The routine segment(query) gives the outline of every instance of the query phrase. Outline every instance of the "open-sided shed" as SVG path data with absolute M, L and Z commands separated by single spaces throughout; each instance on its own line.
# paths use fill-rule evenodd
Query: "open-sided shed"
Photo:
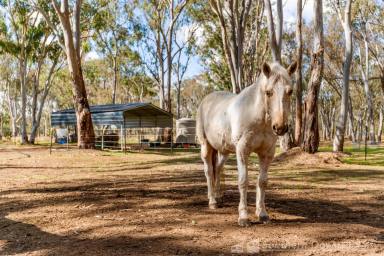
M 173 115 L 161 109 L 150 103 L 129 103 L 127 104 L 119 104 L 97 105 L 90 107 L 96 138 L 95 137 L 96 146 L 103 149 L 104 147 L 113 148 L 126 149 L 127 146 L 132 148 L 138 145 L 142 148 L 151 145 L 165 145 L 172 146 Z M 72 136 L 76 131 L 76 114 L 74 109 L 67 109 L 51 113 L 51 127 L 58 128 L 67 128 L 67 141 L 76 136 Z M 74 131 L 70 136 L 70 131 Z
M 91 106 L 90 109 L 92 116 L 93 125 L 96 126 L 108 126 L 106 125 L 128 128 L 173 128 L 173 118 L 172 114 L 161 109 L 150 103 L 128 103 L 126 104 L 112 104 Z M 76 114 L 74 108 L 54 112 L 51 114 L 51 127 L 64 127 L 76 125 Z

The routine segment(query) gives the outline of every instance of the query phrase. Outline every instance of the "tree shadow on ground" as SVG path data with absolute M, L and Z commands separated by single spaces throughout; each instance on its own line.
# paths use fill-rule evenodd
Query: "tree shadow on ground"
M 33 188 L 12 189 L 1 191 L 0 196 L 9 196 L 0 205 L 0 240 L 7 241 L 0 252 L 5 255 L 21 253 L 27 253 L 40 250 L 47 250 L 49 255 L 121 255 L 177 254 L 190 255 L 196 254 L 209 255 L 218 255 L 221 251 L 191 244 L 186 246 L 184 242 L 192 238 L 184 236 L 135 236 L 138 234 L 128 234 L 124 236 L 93 238 L 87 238 L 77 235 L 58 235 L 42 230 L 34 225 L 16 221 L 9 218 L 9 214 L 50 206 L 58 206 L 73 207 L 77 205 L 94 205 L 76 213 L 72 218 L 93 216 L 97 214 L 112 214 L 121 210 L 134 209 L 169 211 L 177 210 L 185 214 L 195 215 L 204 214 L 213 218 L 218 214 L 230 214 L 236 216 L 239 197 L 236 185 L 226 184 L 222 208 L 217 211 L 211 211 L 207 209 L 206 189 L 204 173 L 200 170 L 193 170 L 189 172 L 177 172 L 159 173 L 132 177 L 126 176 L 113 176 L 113 165 L 112 174 L 102 178 L 76 180 L 72 182 L 40 182 Z M 380 212 L 380 204 L 369 204 L 370 211 L 353 210 L 353 206 L 361 205 L 362 201 L 349 202 L 349 207 L 329 200 L 304 199 L 294 195 L 287 196 L 268 190 L 266 197 L 266 204 L 269 211 L 281 213 L 299 217 L 292 220 L 272 220 L 272 223 L 282 224 L 289 223 L 313 223 L 360 224 L 377 228 L 384 228 L 384 217 L 370 212 Z M 332 181 L 348 177 L 359 178 L 369 177 L 374 178 L 382 178 L 383 172 L 371 170 L 338 170 L 333 171 L 319 170 L 306 173 L 315 181 Z M 141 223 L 139 218 L 134 224 L 159 228 L 170 224 L 169 220 L 156 219 L 147 223 Z M 255 198 L 255 186 L 250 186 L 248 200 L 250 206 L 254 207 Z M 149 161 L 148 165 L 169 164 L 175 164 L 175 159 L 162 161 Z M 179 158 L 177 164 L 184 165 L 190 164 L 191 158 Z M 229 225 L 235 225 L 235 216 L 233 222 L 229 223 L 225 222 L 217 224 L 222 228 Z M 168 199 L 171 203 L 154 204 L 163 199 Z M 284 184 L 277 183 L 275 189 L 284 189 Z M 295 176 L 291 175 L 284 178 L 293 181 Z M 12 198 L 13 193 L 19 195 L 16 199 Z M 19 194 L 26 195 L 22 199 Z M 114 223 L 117 227 L 122 223 Z M 39 195 L 43 197 L 34 198 Z M 135 214 L 132 218 L 139 216 Z

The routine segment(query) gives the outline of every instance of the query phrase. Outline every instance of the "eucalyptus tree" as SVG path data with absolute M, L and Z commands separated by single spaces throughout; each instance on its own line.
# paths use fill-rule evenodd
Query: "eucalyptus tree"
M 223 1 L 217 0 L 210 0 L 209 2 L 214 13 L 218 19 L 221 31 L 221 39 L 228 67 L 231 75 L 232 91 L 234 93 L 238 93 L 245 88 L 245 84 L 243 82 L 243 58 L 245 33 L 247 22 L 251 8 L 252 0 L 243 0 L 237 1 L 227 0 Z
M 302 32 L 303 18 L 302 20 L 303 5 L 302 0 L 297 0 L 296 11 L 296 36 L 295 38 L 297 47 L 296 50 L 296 55 L 297 67 L 295 81 L 295 93 L 296 91 L 295 98 L 296 96 L 295 102 L 296 106 L 295 107 L 295 125 L 294 142 L 297 146 L 301 144 L 302 136 L 302 99 L 303 83 L 302 70 L 303 48 L 303 39 Z
M 344 11 L 344 16 L 342 13 L 342 8 L 339 1 L 334 4 L 335 8 L 344 31 L 345 43 L 345 55 L 343 67 L 343 83 L 341 96 L 340 107 L 340 111 L 336 127 L 336 132 L 333 143 L 333 151 L 343 151 L 346 126 L 347 117 L 349 104 L 349 91 L 350 69 L 352 60 L 353 50 L 351 20 L 351 10 L 352 0 L 348 0 L 345 4 Z
M 280 63 L 281 63 L 281 51 L 282 47 L 283 27 L 283 17 L 282 0 L 277 0 L 276 3 L 277 14 L 276 17 L 276 23 L 274 22 L 272 9 L 271 2 L 270 0 L 264 0 L 266 12 L 268 28 L 269 40 L 270 47 L 272 55 L 273 61 Z
M 311 72 L 305 104 L 305 112 L 303 140 L 301 147 L 305 151 L 309 153 L 313 153 L 317 152 L 319 145 L 318 108 L 318 97 L 323 75 L 324 61 L 324 45 L 323 22 L 323 0 L 313 1 L 314 22 L 313 20 L 313 50 L 311 58 Z
M 84 32 L 81 28 L 83 22 L 91 23 L 89 19 L 85 19 L 82 15 L 82 0 L 76 0 L 72 1 L 66 0 L 52 0 L 49 4 L 44 1 L 37 3 L 35 1 L 35 8 L 37 8 L 43 16 L 55 35 L 61 40 L 58 41 L 66 55 L 69 72 L 72 80 L 74 99 L 74 104 L 76 112 L 77 122 L 78 146 L 80 148 L 94 148 L 95 144 L 95 135 L 93 127 L 91 114 L 82 69 L 82 61 L 81 57 L 82 43 L 82 36 Z M 58 19 L 61 26 L 58 27 L 54 25 L 54 21 Z
M 360 8 L 357 15 L 355 24 L 356 28 L 356 36 L 358 40 L 355 45 L 357 49 L 358 55 L 358 62 L 357 62 L 363 83 L 367 106 L 367 124 L 369 128 L 369 139 L 371 144 L 376 144 L 375 131 L 374 108 L 373 100 L 372 87 L 370 81 L 371 69 L 371 65 L 369 47 L 370 42 L 369 25 L 369 18 L 367 15 L 367 10 L 368 6 L 364 5 L 360 5 Z
M 190 1 L 188 0 L 166 0 L 154 1 L 146 0 L 144 1 L 139 1 L 139 20 L 141 20 L 141 26 L 143 34 L 141 54 L 145 67 L 157 83 L 159 88 L 159 95 L 160 107 L 170 112 L 172 111 L 171 96 L 173 66 L 175 59 L 175 46 L 174 41 L 175 29 L 180 28 L 179 24 L 181 16 L 185 15 L 185 9 Z
M 41 119 L 45 105 L 47 97 L 53 84 L 53 80 L 58 70 L 60 70 L 62 66 L 62 52 L 56 41 L 51 39 L 49 43 L 46 42 L 51 37 L 51 33 L 46 33 L 40 48 L 35 51 L 35 58 L 36 64 L 35 71 L 33 75 L 32 89 L 32 93 L 31 120 L 32 120 L 30 138 L 29 143 L 34 144 L 37 133 L 40 126 Z M 42 76 L 44 76 L 44 82 L 41 81 Z
M 113 71 L 112 103 L 116 104 L 116 97 L 119 80 L 120 67 L 123 61 L 131 61 L 128 59 L 132 54 L 132 48 L 135 42 L 140 41 L 140 34 L 134 20 L 133 10 L 130 1 L 122 0 L 113 0 L 109 1 L 105 0 L 95 0 L 92 6 L 94 10 L 93 24 L 92 25 L 94 31 L 93 38 L 96 43 L 98 52 L 100 52 L 107 59 L 109 64 Z
M 20 111 L 21 115 L 21 144 L 24 144 L 28 142 L 27 128 L 27 108 L 28 64 L 31 60 L 34 51 L 39 48 L 40 40 L 43 34 L 44 27 L 38 16 L 34 10 L 27 1 L 17 0 L 9 0 L 0 2 L 4 9 L 3 12 L 4 13 L 1 32 L 2 36 L 0 40 L 0 48 L 3 53 L 7 53 L 15 57 L 18 62 L 18 74 L 20 81 L 20 89 L 21 107 Z
M 6 115 L 2 115 L 3 119 L 3 124 L 5 116 L 9 117 L 9 124 L 11 132 L 12 139 L 16 139 L 18 135 L 18 120 L 21 118 L 20 113 L 20 81 L 18 78 L 18 64 L 16 59 L 11 55 L 3 52 L 0 62 L 0 75 L 2 79 L 0 81 L 0 87 L 2 93 L 0 97 L 4 100 L 3 105 L 3 109 L 8 109 L 8 114 Z

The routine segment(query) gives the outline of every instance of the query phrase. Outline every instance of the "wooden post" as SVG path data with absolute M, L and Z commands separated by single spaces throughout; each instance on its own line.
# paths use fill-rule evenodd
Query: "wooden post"
M 51 127 L 50 132 L 50 154 L 51 156 L 52 148 L 52 139 L 53 131 L 52 133 L 53 129 Z

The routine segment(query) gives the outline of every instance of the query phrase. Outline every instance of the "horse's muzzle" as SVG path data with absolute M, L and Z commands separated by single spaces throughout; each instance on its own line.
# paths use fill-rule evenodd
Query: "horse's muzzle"
M 272 127 L 273 131 L 276 135 L 281 136 L 285 134 L 287 131 L 288 133 L 288 125 L 279 126 L 277 125 L 273 125 Z

